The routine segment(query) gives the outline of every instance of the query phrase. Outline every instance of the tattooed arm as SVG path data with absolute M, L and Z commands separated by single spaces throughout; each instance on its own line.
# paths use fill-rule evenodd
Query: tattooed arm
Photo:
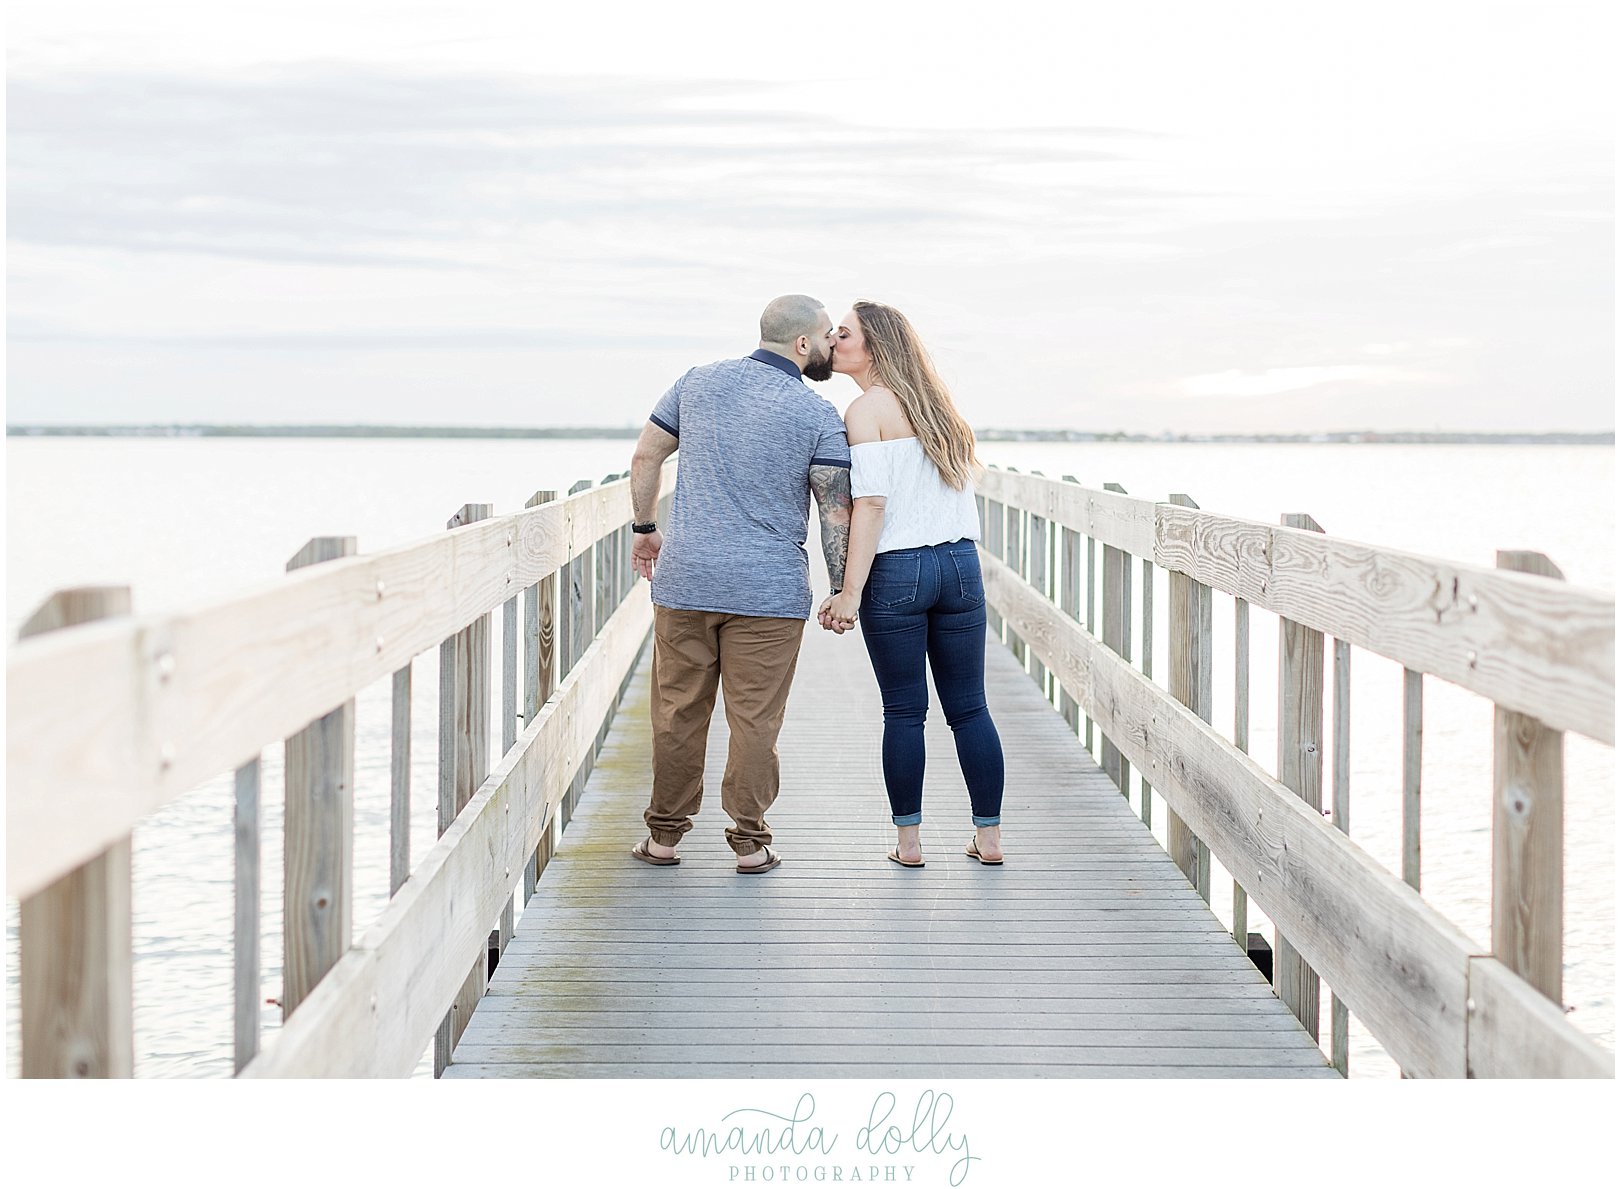
M 678 449 L 678 439 L 650 420 L 645 426 L 634 450 L 631 465 L 631 494 L 634 521 L 644 523 L 655 520 L 663 465 L 667 458 Z M 663 544 L 662 534 L 657 531 L 647 534 L 634 534 L 632 538 L 632 564 L 637 574 L 650 581 Z
M 811 490 L 819 506 L 823 552 L 829 574 L 831 590 L 837 592 L 844 588 L 852 504 L 850 490 L 850 471 L 846 466 L 812 465 L 808 476 Z

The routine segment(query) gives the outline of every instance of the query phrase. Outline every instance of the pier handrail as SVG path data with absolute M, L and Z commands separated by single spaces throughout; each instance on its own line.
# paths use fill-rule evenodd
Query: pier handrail
M 1304 692 L 1319 721 L 1299 744 L 1319 767 L 1312 789 L 1270 775 L 1247 755 L 1247 692 L 1241 691 L 1236 743 L 1210 726 L 1209 602 L 1199 587 L 1224 590 L 1238 598 L 1239 648 L 1248 648 L 1247 602 L 1277 612 L 1284 627 L 1335 636 L 1336 714 L 1347 716 L 1351 642 L 1402 663 L 1409 672 L 1441 676 L 1498 702 L 1500 745 L 1505 714 L 1522 734 L 1568 728 L 1613 745 L 1614 596 L 1534 575 L 1498 572 L 1337 539 L 1308 529 L 1271 526 L 1053 479 L 991 468 L 979 484 L 986 538 L 981 543 L 988 605 L 1039 684 L 1049 672 L 1074 726 L 1082 715 L 1103 734 L 1104 767 L 1128 796 L 1130 764 L 1142 775 L 1145 823 L 1149 788 L 1160 792 L 1172 816 L 1167 845 L 1208 903 L 1210 856 L 1227 868 L 1235 882 L 1235 933 L 1245 939 L 1244 898 L 1252 895 L 1279 929 L 1273 981 L 1315 1038 L 1319 974 L 1335 993 L 1335 1064 L 1344 1072 L 1344 1013 L 1353 1011 L 1404 1070 L 1414 1076 L 1614 1076 L 1614 1056 L 1570 1025 L 1554 993 L 1533 983 L 1523 935 L 1486 953 L 1418 893 L 1416 867 L 1399 879 L 1349 839 L 1338 786 L 1333 825 L 1317 806 L 1321 779 L 1322 636 L 1295 649 L 1316 650 L 1315 686 Z M 1172 574 L 1171 691 L 1129 661 L 1130 557 Z M 1516 871 L 1513 893 L 1538 901 L 1525 915 L 1558 933 L 1561 866 L 1551 871 Z M 1092 632 L 1095 574 L 1088 552 L 1086 622 L 1081 621 L 1080 536 L 1105 545 L 1103 635 Z M 1522 820 L 1530 802 L 1557 827 L 1563 814 L 1554 788 L 1513 793 Z M 1309 721 L 1312 711 L 1283 701 L 1279 711 Z M 1144 622 L 1152 625 L 1152 588 L 1144 591 Z M 1407 825 L 1416 857 L 1417 811 Z M 1062 549 L 1052 528 L 1068 530 Z M 1561 938 L 1551 938 L 1555 966 Z
M 626 476 L 598 486 L 583 482 L 564 499 L 540 492 L 524 512 L 490 518 L 487 505 L 465 505 L 448 530 L 414 543 L 353 557 L 353 538 L 316 538 L 289 564 L 293 573 L 245 594 L 174 614 L 128 616 L 128 591 L 54 594 L 8 652 L 7 891 L 23 903 L 24 1075 L 127 1077 L 130 1073 L 129 836 L 141 819 L 214 776 L 237 771 L 237 1070 L 246 1076 L 407 1075 L 438 1030 L 437 1073 L 484 987 L 485 950 L 506 943 L 519 880 L 527 898 L 549 854 L 554 823 L 564 824 L 652 626 L 652 607 L 629 565 L 631 507 Z M 350 942 L 354 695 L 394 675 L 394 773 L 390 902 L 357 943 Z M 286 922 L 282 1032 L 265 1053 L 258 1052 L 258 756 L 267 745 L 288 742 L 288 895 L 307 919 Z M 414 870 L 409 867 L 410 668 L 416 656 L 440 648 L 440 838 Z M 488 773 L 489 699 L 488 615 L 505 607 L 503 755 Z M 524 727 L 518 732 L 517 608 L 527 602 Z M 568 655 L 553 655 L 554 605 Z M 661 508 L 674 488 L 675 461 L 664 469 Z

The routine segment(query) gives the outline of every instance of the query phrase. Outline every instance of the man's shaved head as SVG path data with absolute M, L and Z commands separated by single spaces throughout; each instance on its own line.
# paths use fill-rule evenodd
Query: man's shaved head
M 764 345 L 784 346 L 792 344 L 801 336 L 808 336 L 814 340 L 820 337 L 824 329 L 819 318 L 824 314 L 824 305 L 812 297 L 801 295 L 785 295 L 774 299 L 765 307 L 760 319 L 760 342 Z

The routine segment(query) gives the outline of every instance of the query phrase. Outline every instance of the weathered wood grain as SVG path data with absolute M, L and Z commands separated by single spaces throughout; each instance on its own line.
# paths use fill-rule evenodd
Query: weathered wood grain
M 394 894 L 410 875 L 411 734 L 412 682 L 412 668 L 408 663 L 393 674 L 391 691 L 390 810 L 390 895 Z
M 1571 1026 L 1560 1008 L 1509 967 L 1492 957 L 1474 956 L 1469 963 L 1469 995 L 1468 1076 L 1472 1078 L 1615 1078 L 1615 1057 Z
M 1129 497 L 1117 492 L 1087 488 L 1068 478 L 1063 483 L 1039 476 L 991 468 L 981 482 L 980 489 L 991 498 L 1008 505 L 1016 505 L 1064 527 L 1135 556 L 1153 558 L 1155 538 L 1155 504 L 1151 500 Z
M 131 841 L 126 833 L 101 852 L 20 902 L 18 943 L 21 1071 L 24 1078 L 127 1078 L 133 1076 L 133 959 L 131 885 Z M 109 618 L 129 616 L 133 600 L 129 587 L 86 587 L 53 592 L 20 628 L 22 640 Z M 55 781 L 42 791 L 54 796 L 68 791 Z M 25 792 L 14 784 L 7 787 L 8 803 Z M 14 702 L 19 693 L 8 685 L 8 701 Z
M 513 591 L 557 569 L 593 538 L 630 517 L 627 485 L 623 482 L 567 500 L 434 536 L 420 543 L 311 567 L 247 593 L 191 611 L 87 625 L 18 643 L 7 658 L 7 891 L 20 899 L 127 834 L 142 817 L 214 775 L 232 770 L 506 601 Z M 674 464 L 666 468 L 665 488 L 673 487 Z
M 233 956 L 233 1058 L 235 1071 L 240 1071 L 258 1052 L 261 1021 L 261 939 L 260 902 L 262 881 L 261 826 L 261 764 L 257 759 L 236 770 L 234 803 Z
M 1171 695 L 1208 723 L 1213 715 L 1213 599 L 1209 588 L 1185 575 L 1173 572 L 1168 577 L 1169 605 L 1167 686 Z M 1167 850 L 1177 865 L 1208 901 L 1209 893 L 1208 875 L 1209 865 L 1204 843 L 1172 808 L 1167 811 Z M 1169 496 L 1175 504 L 1197 508 L 1190 496 L 1179 493 Z
M 378 919 L 242 1076 L 247 1077 L 406 1076 L 412 1069 L 464 983 L 469 963 L 484 956 L 489 927 L 520 877 L 523 861 L 534 853 L 629 664 L 637 656 L 652 626 L 651 603 L 645 597 L 628 598 L 578 665 L 430 851 Z
M 1279 623 L 1278 782 L 1295 792 L 1312 810 L 1322 811 L 1324 692 L 1324 634 L 1281 617 Z M 1315 1041 L 1319 1036 L 1320 982 L 1318 975 L 1298 953 L 1281 928 L 1275 932 L 1273 980 L 1280 998 L 1291 1009 Z M 1284 525 L 1305 531 L 1322 532 L 1321 528 L 1309 514 L 1284 514 Z
M 1492 923 L 1492 950 L 1495 957 L 1556 1004 L 1562 1004 L 1564 876 L 1564 735 L 1531 716 L 1499 706 L 1494 708 Z M 1498 566 L 1562 581 L 1563 575 L 1545 555 L 1523 551 L 1499 551 Z
M 353 874 L 354 702 L 351 698 L 285 740 L 282 1012 L 288 1018 L 348 948 L 352 934 Z M 333 563 L 356 553 L 355 537 L 312 538 L 287 564 L 288 570 Z
M 1129 662 L 1131 655 L 1131 559 L 1130 554 L 1106 543 L 1103 548 L 1102 629 L 1103 643 Z M 1105 733 L 1101 743 L 1100 765 L 1123 795 L 1129 795 L 1130 766 Z M 1123 495 L 1126 491 L 1120 484 L 1105 483 L 1105 490 Z
M 1605 743 L 1614 744 L 1614 594 L 1581 589 L 1538 575 L 1499 571 L 1163 504 L 1157 508 L 1155 561 L 1301 624 L 1468 689 L 1510 709 L 1537 716 L 1552 729 L 1573 730 Z

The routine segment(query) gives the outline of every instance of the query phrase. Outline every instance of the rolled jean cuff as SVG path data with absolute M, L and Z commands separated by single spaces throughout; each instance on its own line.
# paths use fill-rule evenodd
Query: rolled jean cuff
M 915 826 L 921 824 L 922 816 L 921 810 L 913 813 L 905 815 L 892 815 L 892 821 L 895 826 Z
M 972 824 L 977 828 L 984 828 L 988 827 L 999 826 L 1000 822 L 1000 816 L 999 815 L 987 817 L 972 816 Z

